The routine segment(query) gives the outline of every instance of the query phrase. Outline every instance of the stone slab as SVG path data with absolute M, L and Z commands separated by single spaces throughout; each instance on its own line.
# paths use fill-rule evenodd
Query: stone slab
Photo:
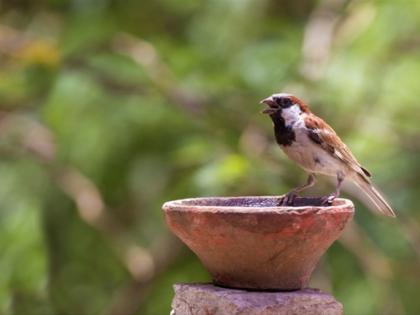
M 343 306 L 330 295 L 317 289 L 305 289 L 296 291 L 284 292 L 272 292 L 250 291 L 235 289 L 222 288 L 211 284 L 174 284 L 175 297 L 172 302 L 172 310 L 171 315 L 343 315 Z

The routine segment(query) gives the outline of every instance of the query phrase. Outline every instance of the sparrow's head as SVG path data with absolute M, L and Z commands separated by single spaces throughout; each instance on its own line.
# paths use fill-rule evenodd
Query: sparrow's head
M 281 114 L 282 111 L 287 110 L 292 107 L 296 108 L 301 112 L 308 112 L 309 110 L 307 106 L 299 99 L 291 94 L 283 93 L 278 93 L 270 96 L 262 100 L 260 103 L 267 105 L 268 107 L 262 111 L 265 114 L 273 115 L 277 114 Z

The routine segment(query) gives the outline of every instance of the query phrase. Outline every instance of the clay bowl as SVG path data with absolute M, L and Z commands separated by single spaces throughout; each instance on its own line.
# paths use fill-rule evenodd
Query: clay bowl
M 296 290 L 306 287 L 316 264 L 327 249 L 340 235 L 346 224 L 353 217 L 354 207 L 351 201 L 346 199 L 336 199 L 331 206 L 319 206 L 319 199 L 298 198 L 293 206 L 277 206 L 282 197 L 262 196 L 260 197 L 220 197 L 185 199 L 167 202 L 163 206 L 166 221 L 172 232 L 180 238 L 198 257 L 211 274 L 215 284 L 227 287 L 260 290 Z

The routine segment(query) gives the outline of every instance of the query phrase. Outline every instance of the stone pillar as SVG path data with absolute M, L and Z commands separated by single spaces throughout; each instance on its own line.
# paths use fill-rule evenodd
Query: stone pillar
M 250 291 L 235 289 L 229 289 L 215 286 L 211 284 L 174 284 L 175 296 L 172 302 L 172 310 L 171 315 L 343 315 L 343 308 L 342 304 L 336 301 L 334 297 L 317 289 L 305 289 L 296 291 L 282 292 L 272 292 Z

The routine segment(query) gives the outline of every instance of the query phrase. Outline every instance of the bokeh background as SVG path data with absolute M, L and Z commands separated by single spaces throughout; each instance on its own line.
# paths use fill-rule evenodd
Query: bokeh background
M 261 114 L 259 100 L 277 91 L 293 92 L 307 101 L 315 113 L 325 118 L 342 137 L 358 158 L 374 175 L 374 179 L 398 212 L 397 220 L 373 215 L 359 200 L 355 191 L 350 189 L 344 195 L 355 200 L 357 211 L 353 223 L 322 260 L 310 285 L 333 293 L 345 306 L 347 315 L 420 314 L 420 106 L 420 1 L 304 0 L 296 1 L 254 0 L 157 0 L 153 1 L 73 0 L 2 0 L 0 6 L 0 314 L 156 315 L 169 314 L 173 283 L 210 280 L 196 257 L 167 231 L 160 208 L 164 201 L 195 196 L 280 194 L 305 181 L 306 175 L 283 154 L 274 143 L 271 122 Z M 309 194 L 318 195 L 330 192 L 334 186 L 323 177 Z

